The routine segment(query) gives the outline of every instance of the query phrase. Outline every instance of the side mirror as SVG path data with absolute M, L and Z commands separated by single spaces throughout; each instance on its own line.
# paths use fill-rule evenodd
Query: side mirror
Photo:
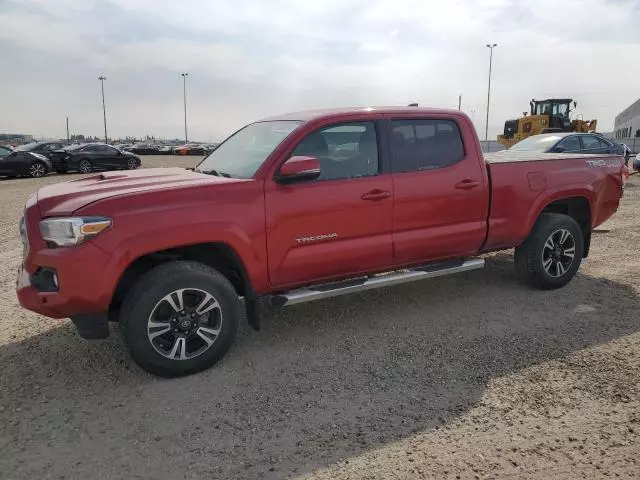
M 566 151 L 565 147 L 561 146 L 557 146 L 552 149 L 554 153 L 561 153 Z
M 310 180 L 316 179 L 321 175 L 320 163 L 318 159 L 314 157 L 304 156 L 294 156 L 290 158 L 281 166 L 277 179 L 279 183 L 289 183 L 297 181 Z

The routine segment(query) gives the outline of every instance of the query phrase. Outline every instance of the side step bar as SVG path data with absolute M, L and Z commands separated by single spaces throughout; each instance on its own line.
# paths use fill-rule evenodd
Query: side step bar
M 420 280 L 453 274 L 483 268 L 485 263 L 484 259 L 470 259 L 470 260 L 433 264 L 415 268 L 385 273 L 363 278 L 330 284 L 293 290 L 279 295 L 271 296 L 271 303 L 275 306 L 286 306 L 358 292 Z

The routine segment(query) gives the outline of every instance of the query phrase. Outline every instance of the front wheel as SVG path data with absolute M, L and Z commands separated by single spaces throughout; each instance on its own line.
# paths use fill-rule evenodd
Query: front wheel
M 584 239 L 581 227 L 573 218 L 562 214 L 542 213 L 533 230 L 525 242 L 515 249 L 515 264 L 518 275 L 522 281 L 540 289 L 556 289 L 565 285 L 573 278 L 580 266 L 584 250 Z
M 183 376 L 209 368 L 225 355 L 234 341 L 240 315 L 239 300 L 233 287 L 227 279 L 217 271 L 198 262 L 176 261 L 156 267 L 141 278 L 123 302 L 120 324 L 125 341 L 133 359 L 144 369 L 154 374 L 165 377 Z
M 83 159 L 79 162 L 78 167 L 80 171 L 80 172 L 86 174 L 91 173 L 92 169 L 92 165 L 90 161 L 86 159 Z
M 42 162 L 36 161 L 37 162 L 33 162 L 29 168 L 29 176 L 33 178 L 39 178 L 45 176 L 47 172 L 47 167 Z
M 127 161 L 127 169 L 132 170 L 139 168 L 140 164 L 139 160 L 136 158 L 129 158 Z

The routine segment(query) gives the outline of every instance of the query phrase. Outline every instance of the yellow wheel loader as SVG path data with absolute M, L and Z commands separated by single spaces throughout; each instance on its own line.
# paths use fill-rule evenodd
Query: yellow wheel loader
M 523 112 L 523 117 L 513 120 L 506 120 L 504 128 L 504 134 L 497 137 L 498 142 L 507 148 L 530 136 L 544 133 L 573 131 L 578 132 L 596 132 L 597 120 L 570 119 L 571 103 L 575 109 L 578 103 L 571 99 L 548 99 L 539 101 L 532 99 L 530 103 L 531 113 Z

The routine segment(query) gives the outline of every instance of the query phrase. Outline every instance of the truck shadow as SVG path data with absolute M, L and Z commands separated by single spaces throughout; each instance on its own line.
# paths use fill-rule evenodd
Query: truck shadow
M 434 429 L 478 404 L 491 379 L 640 331 L 640 299 L 630 287 L 580 273 L 565 289 L 551 292 L 534 291 L 517 283 L 510 258 L 503 254 L 489 258 L 486 270 L 266 312 L 263 332 L 255 333 L 244 327 L 234 348 L 219 365 L 201 374 L 174 380 L 158 380 L 130 362 L 117 336 L 95 345 L 79 340 L 68 323 L 42 335 L 0 348 L 1 379 L 0 418 L 4 427 L 0 447 L 4 453 L 4 470 L 24 472 L 29 477 L 68 475 L 93 479 L 119 470 L 137 478 L 180 478 L 188 472 L 198 478 L 279 478 L 311 471 L 419 432 Z

